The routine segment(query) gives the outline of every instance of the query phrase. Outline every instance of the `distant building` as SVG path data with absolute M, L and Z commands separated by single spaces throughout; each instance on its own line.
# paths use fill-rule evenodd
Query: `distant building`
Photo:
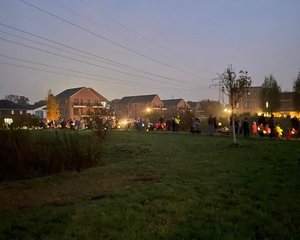
M 28 107 L 21 106 L 13 102 L 6 100 L 0 100 L 0 118 L 4 123 L 9 125 L 10 124 L 13 122 L 13 118 L 18 115 L 21 115 L 26 114 L 27 108 Z
M 166 100 L 162 100 L 164 108 L 166 108 L 166 112 L 169 114 L 183 113 L 187 110 L 189 109 L 189 105 L 184 101 L 186 100 L 180 99 L 168 99 Z
M 40 118 L 41 119 L 47 119 L 47 112 L 46 105 L 47 101 L 45 100 L 41 100 L 41 101 L 34 103 L 36 104 L 30 105 L 30 106 L 27 111 L 28 114 L 34 115 Z
M 85 116 L 89 111 L 93 112 L 97 109 L 103 109 L 107 108 L 108 100 L 92 88 L 82 87 L 77 88 L 69 89 L 62 92 L 55 97 L 58 101 L 60 112 L 60 118 L 69 119 L 80 119 Z
M 240 100 L 237 105 L 236 112 L 237 114 L 241 114 L 248 113 L 251 115 L 262 113 L 261 100 L 261 93 L 262 87 L 258 86 L 253 86 L 255 87 L 250 87 L 244 94 Z
M 151 94 L 153 95 L 148 95 L 128 96 L 124 97 L 118 101 L 116 101 L 114 105 L 115 113 L 117 118 L 126 118 L 128 119 L 143 118 L 149 113 L 155 111 L 161 113 L 166 110 L 163 107 L 163 103 L 157 94 Z
M 293 102 L 293 92 L 284 92 L 280 93 L 280 108 L 278 112 L 281 116 L 285 117 L 289 115 L 291 116 L 295 116 L 298 115 L 299 117 L 299 113 L 296 113 L 295 110 Z
M 191 112 L 195 115 L 195 117 L 199 118 L 203 118 L 205 117 L 205 113 L 202 108 L 200 102 L 201 101 L 196 102 L 192 101 L 188 101 L 187 103 Z
M 256 87 L 250 87 L 246 93 L 245 91 L 245 93 L 238 103 L 236 110 L 237 115 L 238 114 L 243 114 L 248 113 L 252 115 L 260 114 L 263 113 L 262 106 L 261 107 L 262 101 L 261 103 L 262 92 L 262 87 L 258 86 L 254 86 Z M 295 109 L 293 103 L 293 92 L 284 92 L 280 93 L 280 109 L 276 112 L 272 113 L 279 118 L 280 116 L 285 117 L 289 115 L 292 116 L 299 116 L 299 113 L 295 112 Z

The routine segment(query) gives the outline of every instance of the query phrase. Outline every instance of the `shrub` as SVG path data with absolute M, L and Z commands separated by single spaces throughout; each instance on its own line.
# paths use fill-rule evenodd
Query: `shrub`
M 101 159 L 101 146 L 102 140 L 94 135 L 80 132 L 57 130 L 46 131 L 6 130 L 2 130 L 0 133 L 0 138 L 2 145 L 0 149 L 0 181 L 22 179 L 42 176 L 47 175 L 56 174 L 66 170 L 74 170 L 79 171 L 83 169 L 97 165 Z

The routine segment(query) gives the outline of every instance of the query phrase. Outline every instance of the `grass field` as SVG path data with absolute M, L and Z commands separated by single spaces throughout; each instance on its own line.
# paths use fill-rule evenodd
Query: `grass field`
M 67 172 L 54 176 L 18 181 L 0 183 L 0 239 L 117 239 L 267 239 L 300 239 L 300 141 L 274 141 L 257 138 L 238 138 L 239 146 L 232 145 L 232 137 L 222 136 L 192 135 L 183 133 L 112 132 L 105 141 L 103 162 L 101 166 L 78 172 Z

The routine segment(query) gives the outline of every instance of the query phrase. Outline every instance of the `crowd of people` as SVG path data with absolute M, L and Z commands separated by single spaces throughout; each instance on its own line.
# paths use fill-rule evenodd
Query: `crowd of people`
M 272 113 L 270 117 L 267 117 L 263 114 L 259 116 L 256 121 L 255 119 L 246 117 L 241 118 L 234 115 L 230 117 L 230 124 L 229 128 L 221 124 L 216 117 L 212 117 L 211 113 L 207 119 L 207 131 L 205 124 L 201 123 L 199 118 L 192 118 L 190 124 L 190 133 L 199 133 L 206 132 L 211 135 L 218 133 L 226 133 L 228 134 L 234 130 L 236 135 L 243 135 L 244 137 L 255 136 L 275 138 L 280 138 L 284 135 L 288 140 L 292 137 L 300 137 L 300 125 L 299 120 L 296 116 L 290 119 L 290 127 L 286 127 L 285 132 L 276 121 Z M 124 128 L 130 129 L 134 128 L 140 131 L 146 130 L 161 131 L 171 131 L 178 132 L 180 129 L 181 120 L 179 115 L 174 115 L 173 118 L 165 120 L 164 116 L 161 116 L 158 120 L 153 123 L 146 118 L 136 118 L 133 120 L 127 120 Z M 87 120 L 81 119 L 82 120 L 73 119 L 66 120 L 64 119 L 60 121 L 51 121 L 46 124 L 44 122 L 44 127 L 51 128 L 73 129 L 82 130 L 89 128 L 93 129 L 97 129 L 97 123 L 94 121 L 88 123 Z M 120 123 L 118 119 L 107 117 L 101 119 L 101 125 L 107 129 L 120 128 Z
M 257 121 L 250 123 L 248 118 L 246 116 L 243 120 L 238 118 L 235 116 L 231 117 L 230 125 L 234 127 L 236 135 L 242 134 L 246 137 L 249 136 L 251 131 L 252 136 L 268 137 L 273 138 L 282 138 L 284 131 L 288 140 L 294 135 L 296 137 L 300 137 L 299 126 L 299 120 L 295 115 L 291 120 L 290 127 L 287 127 L 285 131 L 281 128 L 278 122 L 276 122 L 273 114 L 269 117 L 267 117 L 263 114 L 258 117 Z M 231 122 L 234 121 L 234 123 Z

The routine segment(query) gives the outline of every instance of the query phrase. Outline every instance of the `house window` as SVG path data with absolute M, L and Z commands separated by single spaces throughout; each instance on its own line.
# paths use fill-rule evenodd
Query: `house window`
M 11 118 L 4 118 L 4 123 L 8 125 L 12 124 L 13 123 L 13 119 Z
M 87 105 L 90 105 L 90 100 L 88 99 L 87 101 Z
M 78 105 L 78 101 L 79 103 L 78 99 L 74 99 L 74 104 Z
M 11 110 L 11 115 L 14 115 L 14 110 Z
M 79 115 L 79 109 L 78 108 L 74 108 L 73 112 L 75 116 L 76 115 Z
M 251 106 L 252 105 L 248 102 L 245 102 L 244 104 L 244 108 L 250 108 Z
M 101 102 L 101 105 L 104 107 L 106 107 L 106 102 Z
M 96 100 L 94 101 L 95 105 L 98 105 L 98 100 Z
M 20 109 L 20 115 L 24 114 L 23 113 L 22 109 L 21 111 Z

